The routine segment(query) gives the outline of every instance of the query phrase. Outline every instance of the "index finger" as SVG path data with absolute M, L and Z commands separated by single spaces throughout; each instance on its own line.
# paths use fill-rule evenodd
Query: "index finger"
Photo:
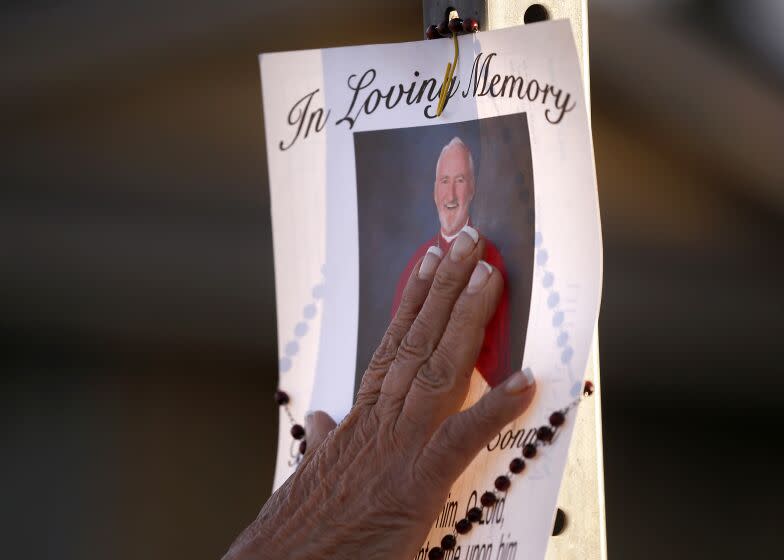
M 451 315 L 455 303 L 465 287 L 476 265 L 484 251 L 484 242 L 474 228 L 466 225 L 457 236 L 448 254 L 441 261 L 424 304 L 410 328 L 400 343 L 396 356 L 390 367 L 381 387 L 378 403 L 380 407 L 398 412 L 420 367 L 427 362 L 440 341 Z
M 406 334 L 417 317 L 428 294 L 437 268 L 443 256 L 443 251 L 439 248 L 434 246 L 429 248 L 427 252 L 413 270 L 404 289 L 398 309 L 373 356 L 363 376 L 356 400 L 357 404 L 374 404 L 377 400 L 382 383 L 391 365 L 395 358 L 402 339 Z

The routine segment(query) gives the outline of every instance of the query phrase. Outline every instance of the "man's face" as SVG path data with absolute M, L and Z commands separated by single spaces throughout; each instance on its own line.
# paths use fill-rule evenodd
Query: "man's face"
M 434 193 L 434 197 L 443 233 L 447 235 L 454 235 L 468 222 L 470 204 L 473 198 L 475 189 L 468 158 L 468 152 L 462 146 L 453 146 L 444 153 L 437 166 Z

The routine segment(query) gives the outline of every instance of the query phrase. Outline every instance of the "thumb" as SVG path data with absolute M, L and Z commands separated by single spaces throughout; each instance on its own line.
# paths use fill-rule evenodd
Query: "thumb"
M 506 382 L 494 388 L 468 409 L 451 416 L 441 425 L 423 451 L 421 465 L 430 474 L 441 477 L 446 476 L 451 484 L 457 478 L 486 444 L 507 425 L 525 412 L 533 400 L 536 390 L 533 374 L 527 369 L 512 374 Z
M 336 422 L 325 412 L 319 410 L 307 413 L 305 419 L 305 433 L 306 449 L 305 454 L 310 455 L 317 449 L 324 440 L 329 432 L 336 427 Z

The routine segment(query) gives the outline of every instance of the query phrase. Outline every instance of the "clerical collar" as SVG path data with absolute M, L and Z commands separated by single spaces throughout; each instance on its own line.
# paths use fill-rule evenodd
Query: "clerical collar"
M 454 239 L 459 235 L 462 230 L 462 227 L 456 234 L 449 236 L 443 234 L 443 230 L 439 232 L 440 236 L 449 244 L 451 244 Z M 470 220 L 467 220 L 463 227 L 464 227 L 469 224 Z

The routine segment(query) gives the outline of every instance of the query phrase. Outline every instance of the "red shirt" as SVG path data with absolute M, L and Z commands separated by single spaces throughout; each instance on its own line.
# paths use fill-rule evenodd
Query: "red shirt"
M 475 367 L 482 375 L 490 386 L 495 386 L 504 380 L 510 372 L 509 335 L 509 303 L 507 273 L 501 254 L 492 242 L 485 238 L 485 249 L 484 260 L 496 268 L 502 275 L 504 282 L 503 292 L 497 309 L 486 328 L 484 341 Z M 410 260 L 398 282 L 392 308 L 392 316 L 394 316 L 400 304 L 403 291 L 415 265 L 431 246 L 439 245 L 446 255 L 451 245 L 440 233 L 419 247 Z

